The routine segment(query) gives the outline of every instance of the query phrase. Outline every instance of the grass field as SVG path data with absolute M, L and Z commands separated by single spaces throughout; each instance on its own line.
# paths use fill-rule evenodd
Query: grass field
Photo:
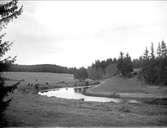
M 72 74 L 56 73 L 49 73 L 33 72 L 5 72 L 3 73 L 5 77 L 10 79 L 11 80 L 25 80 L 23 81 L 32 83 L 37 82 L 41 84 L 43 84 L 47 82 L 51 84 L 55 84 L 60 81 L 63 81 L 68 82 L 72 80 L 73 80 L 73 76 Z
M 131 79 L 123 78 L 122 78 L 118 76 L 115 76 L 102 82 L 101 86 L 100 86 L 93 88 L 88 89 L 87 92 L 88 94 L 97 95 L 106 95 L 116 94 L 122 97 L 139 98 L 152 98 L 167 97 L 167 89 L 166 87 L 162 87 L 151 85 L 151 86 L 140 82 L 140 81 L 135 78 L 129 78 Z
M 138 104 L 129 104 L 125 102 L 119 103 L 106 103 L 90 102 L 86 102 L 75 100 L 70 100 L 52 97 L 40 96 L 40 95 L 25 93 L 21 93 L 17 88 L 12 95 L 13 99 L 11 103 L 6 112 L 6 117 L 9 122 L 9 126 L 167 126 L 167 121 L 166 123 L 167 115 L 167 109 L 166 105 L 155 105 L 142 103 Z M 103 82 L 101 86 L 91 89 L 92 92 L 97 92 L 110 93 L 114 91 L 117 92 L 133 92 L 141 92 L 145 91 L 144 88 L 140 88 L 140 85 L 136 85 L 136 88 L 131 86 L 134 86 L 132 80 L 128 80 L 120 78 L 114 80 L 112 79 L 108 79 Z M 31 81 L 37 79 L 37 78 L 43 82 L 51 80 L 52 82 L 57 81 L 67 80 L 71 80 L 74 78 L 64 73 L 65 77 L 63 74 L 52 74 L 51 78 L 46 74 L 31 73 L 29 74 L 25 72 L 26 76 L 23 76 L 24 73 L 9 73 L 8 75 L 12 79 L 19 78 Z M 13 83 L 16 81 L 12 81 Z M 119 82 L 123 84 L 119 84 Z
M 32 85 L 38 84 L 40 87 L 41 88 L 46 88 L 44 89 L 51 88 L 62 87 L 66 86 L 70 86 L 70 84 L 65 84 L 68 83 L 72 83 L 76 80 L 73 79 L 73 75 L 72 74 L 54 73 L 49 73 L 33 72 L 4 72 L 3 75 L 7 80 L 6 81 L 6 85 L 11 85 L 15 82 L 19 80 L 21 80 L 22 81 L 18 87 L 19 89 L 22 88 L 26 88 L 24 87 L 31 84 Z

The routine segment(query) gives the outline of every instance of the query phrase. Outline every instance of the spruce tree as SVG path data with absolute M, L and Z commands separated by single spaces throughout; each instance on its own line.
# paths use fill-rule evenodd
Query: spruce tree
M 120 72 L 123 76 L 129 77 L 131 72 L 133 71 L 133 65 L 131 59 L 131 58 L 128 53 L 127 53 L 125 57 L 124 58 L 124 53 L 122 52 L 120 52 L 120 56 L 118 62 L 117 67 Z
M 11 21 L 16 18 L 20 15 L 22 11 L 22 7 L 18 7 L 18 0 L 11 0 L 7 2 L 4 2 L 6 1 L 0 2 L 0 127 L 5 126 L 7 126 L 7 122 L 5 120 L 4 116 L 4 112 L 9 104 L 9 101 L 10 103 L 11 99 L 4 101 L 4 99 L 8 94 L 8 93 L 12 91 L 16 86 L 8 87 L 7 88 L 4 84 L 4 80 L 2 76 L 2 73 L 8 66 L 10 64 L 14 61 L 14 58 L 8 57 L 9 58 L 4 58 L 4 56 L 9 49 L 10 49 L 11 43 L 12 42 L 7 41 L 3 41 L 3 37 L 6 35 L 3 33 L 2 34 L 2 29 L 6 28 L 6 25 Z
M 143 59 L 146 61 L 150 60 L 149 59 L 149 52 L 147 48 L 147 46 L 144 52 Z
M 124 61 L 124 53 L 122 52 L 120 52 L 120 55 L 118 61 L 117 68 L 120 72 L 121 73 L 124 75 L 124 64 L 123 59 Z
M 167 49 L 166 45 L 164 41 L 162 41 L 161 44 L 161 48 L 162 56 L 163 58 L 167 56 Z
M 157 54 L 159 58 L 161 55 L 161 45 L 162 44 L 158 43 Z
M 154 46 L 152 42 L 151 45 L 151 54 L 150 52 L 151 56 L 150 54 L 152 60 L 156 59 L 155 58 L 154 50 Z
M 126 64 L 126 73 L 128 74 L 133 71 L 133 66 L 131 58 L 129 54 L 127 52 L 125 60 Z

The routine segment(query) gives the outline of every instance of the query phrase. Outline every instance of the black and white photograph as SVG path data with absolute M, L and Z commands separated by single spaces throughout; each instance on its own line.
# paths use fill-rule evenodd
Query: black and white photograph
M 167 1 L 163 0 L 0 0 L 0 127 L 161 127 L 159 126 L 167 127 Z

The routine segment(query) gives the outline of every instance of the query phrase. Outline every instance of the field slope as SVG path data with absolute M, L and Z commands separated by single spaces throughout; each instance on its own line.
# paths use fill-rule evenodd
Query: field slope
M 117 94 L 122 97 L 137 98 L 158 98 L 167 97 L 167 89 L 166 87 L 162 87 L 150 85 L 145 85 L 147 84 L 142 83 L 134 77 L 132 78 L 124 78 L 117 76 L 115 76 L 109 79 L 105 79 L 100 86 L 95 87 L 87 90 L 87 94 L 92 95 L 105 95 L 105 96 L 113 94 Z

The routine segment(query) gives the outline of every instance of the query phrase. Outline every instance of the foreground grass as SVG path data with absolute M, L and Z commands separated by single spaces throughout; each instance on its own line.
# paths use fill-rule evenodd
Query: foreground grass
M 23 94 L 16 90 L 13 95 L 13 99 L 7 111 L 6 112 L 6 116 L 10 126 L 148 126 L 167 125 L 166 121 L 167 117 L 167 111 L 166 106 L 162 105 L 135 104 L 119 103 L 121 104 L 109 103 L 88 102 L 84 102 L 75 100 L 68 100 L 52 97 L 50 98 L 33 94 Z

